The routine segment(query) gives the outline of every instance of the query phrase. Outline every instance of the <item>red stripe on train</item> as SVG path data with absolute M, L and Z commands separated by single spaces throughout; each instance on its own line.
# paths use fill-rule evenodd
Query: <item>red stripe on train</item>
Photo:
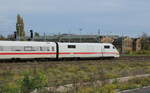
M 114 52 L 61 52 L 63 53 L 58 53 L 61 54 L 115 54 L 120 55 L 118 53 Z M 52 52 L 50 53 L 0 53 L 0 55 L 46 55 L 53 54 L 57 54 L 56 52 Z
M 0 53 L 0 55 L 39 55 L 44 54 L 42 55 L 53 54 L 57 54 L 55 53 Z

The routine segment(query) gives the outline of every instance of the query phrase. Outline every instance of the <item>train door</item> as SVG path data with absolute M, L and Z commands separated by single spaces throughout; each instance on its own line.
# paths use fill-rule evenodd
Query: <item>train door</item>
M 113 50 L 111 45 L 103 45 L 102 49 L 102 53 L 103 57 L 113 57 L 114 55 L 113 54 Z

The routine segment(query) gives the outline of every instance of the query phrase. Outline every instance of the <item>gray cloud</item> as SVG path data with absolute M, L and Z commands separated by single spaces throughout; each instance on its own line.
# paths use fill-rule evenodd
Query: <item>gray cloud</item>
M 1 14 L 0 16 L 4 16 L 0 18 L 0 29 L 2 29 L 8 31 L 12 29 L 16 30 L 14 28 L 16 19 L 15 18 L 17 13 L 22 13 L 20 14 L 25 15 L 26 23 L 28 24 L 36 24 L 41 27 L 38 27 L 34 25 L 35 29 L 39 31 L 43 30 L 43 28 L 45 28 L 44 30 L 52 29 L 55 30 L 63 30 L 63 31 L 67 29 L 65 25 L 69 25 L 71 29 L 72 28 L 79 26 L 83 27 L 85 26 L 89 28 L 90 30 L 95 28 L 98 24 L 99 25 L 103 24 L 106 30 L 109 31 L 119 32 L 120 31 L 125 31 L 130 33 L 131 31 L 135 30 L 138 32 L 142 32 L 147 31 L 149 34 L 148 30 L 150 30 L 150 25 L 149 27 L 150 21 L 150 17 L 149 19 L 150 13 L 150 5 L 149 7 L 150 0 L 11 0 L 13 1 L 7 0 L 0 0 L 0 10 Z M 57 27 L 61 28 L 63 29 L 57 29 L 59 28 Z M 9 28 L 7 27 L 10 26 Z
M 29 13 L 40 12 L 90 12 L 107 11 L 118 10 L 120 6 L 121 7 L 122 6 L 122 2 L 119 2 L 122 0 L 14 0 L 11 2 L 8 0 L 4 0 L 6 1 L 0 1 L 0 11 L 8 11 L 6 12 L 15 11 L 21 11 Z

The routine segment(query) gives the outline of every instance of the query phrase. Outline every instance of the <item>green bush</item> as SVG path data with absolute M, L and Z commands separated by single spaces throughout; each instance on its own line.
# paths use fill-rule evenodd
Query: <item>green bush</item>
M 77 74 L 77 80 L 82 81 L 86 81 L 90 80 L 89 76 L 88 75 L 85 71 L 78 71 Z
M 120 91 L 125 90 L 138 88 L 140 86 L 137 84 L 125 83 L 119 83 L 121 84 L 117 84 L 117 87 Z
M 116 93 L 115 90 L 116 89 L 116 85 L 112 84 L 107 84 L 101 87 L 83 87 L 78 90 L 77 93 Z
M 25 74 L 20 83 L 21 85 L 21 89 L 22 93 L 28 93 L 34 90 L 35 89 L 39 89 L 47 86 L 48 84 L 48 80 L 45 74 L 41 72 L 40 72 L 36 73 L 36 74 L 32 76 L 31 73 L 29 73 Z
M 20 91 L 21 91 L 19 86 L 15 83 L 6 83 L 8 84 L 4 84 L 4 85 L 0 87 L 0 93 L 20 93 Z
M 136 78 L 129 81 L 129 82 L 140 85 L 141 86 L 149 86 L 150 84 L 150 78 L 148 77 L 144 78 Z
M 119 76 L 120 75 L 110 72 L 106 73 L 105 75 L 107 79 L 118 78 Z
M 116 85 L 112 84 L 107 84 L 105 85 L 101 88 L 99 89 L 99 93 L 116 93 L 115 90 L 117 87 Z
M 150 55 L 150 51 L 148 50 L 142 50 L 138 51 L 133 51 L 126 54 L 135 55 Z
M 83 87 L 85 88 L 81 88 L 76 92 L 79 93 L 94 93 L 94 91 L 92 87 Z

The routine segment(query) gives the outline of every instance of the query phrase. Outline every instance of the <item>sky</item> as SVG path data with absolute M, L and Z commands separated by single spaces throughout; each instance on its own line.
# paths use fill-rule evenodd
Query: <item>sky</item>
M 41 34 L 47 33 L 45 34 L 50 35 L 61 33 L 78 34 L 86 34 L 93 35 L 98 33 L 98 29 L 100 30 L 100 34 L 105 35 L 120 35 L 136 37 L 140 36 L 143 32 L 148 33 L 146 34 L 150 35 L 150 0 L 0 0 L 0 34 L 5 35 L 11 34 L 15 31 L 16 19 L 17 14 L 19 14 L 24 18 L 25 26 L 25 30 L 27 35 L 29 34 L 29 30 L 32 29 L 36 32 L 37 32 Z

